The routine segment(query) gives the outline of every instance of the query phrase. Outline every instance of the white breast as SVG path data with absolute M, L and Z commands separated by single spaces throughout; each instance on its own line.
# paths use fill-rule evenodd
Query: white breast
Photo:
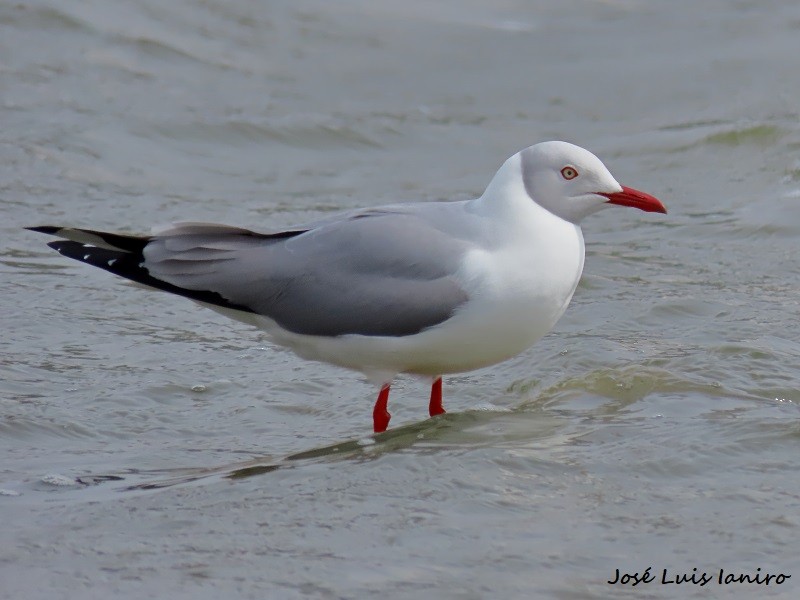
M 523 243 L 518 240 L 509 240 L 508 244 L 493 251 L 474 251 L 466 257 L 462 274 L 471 299 L 456 316 L 428 333 L 447 344 L 446 356 L 433 360 L 434 366 L 418 363 L 408 370 L 427 372 L 431 369 L 436 372 L 463 371 L 490 365 L 509 358 L 525 350 L 550 331 L 567 308 L 581 276 L 584 260 L 584 244 L 580 228 L 547 213 L 539 222 L 538 232 Z

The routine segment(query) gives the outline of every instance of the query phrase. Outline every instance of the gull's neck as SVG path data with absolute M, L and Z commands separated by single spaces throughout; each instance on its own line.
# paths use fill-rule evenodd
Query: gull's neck
M 568 224 L 570 228 L 575 226 L 550 212 L 534 201 L 527 192 L 522 176 L 521 155 L 518 153 L 508 159 L 498 170 L 481 196 L 470 202 L 469 210 L 484 217 L 503 223 L 509 232 L 516 230 L 523 231 L 544 226 Z
M 476 212 L 484 212 L 490 214 L 494 214 L 514 208 L 514 205 L 519 204 L 521 199 L 528 196 L 521 175 L 521 159 L 520 154 L 516 154 L 506 160 L 491 180 L 483 194 L 473 202 Z

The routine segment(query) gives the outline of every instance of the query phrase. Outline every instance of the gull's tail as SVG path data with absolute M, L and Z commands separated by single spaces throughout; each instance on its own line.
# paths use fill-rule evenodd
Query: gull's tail
M 117 234 L 85 229 L 50 226 L 27 227 L 26 229 L 66 239 L 47 243 L 50 247 L 67 257 L 93 266 L 148 287 L 168 292 L 194 300 L 212 305 L 251 312 L 248 308 L 225 300 L 217 291 L 188 289 L 152 276 L 145 265 L 144 248 L 152 241 L 153 237 Z

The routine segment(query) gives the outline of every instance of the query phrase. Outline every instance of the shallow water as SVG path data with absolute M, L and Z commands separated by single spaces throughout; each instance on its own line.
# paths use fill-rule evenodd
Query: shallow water
M 800 80 L 797 75 L 800 6 L 791 2 L 506 1 L 374 2 L 119 1 L 33 2 L 0 4 L 0 208 L 2 215 L 0 389 L 0 596 L 12 598 L 192 597 L 325 598 L 572 598 L 701 596 L 796 598 L 798 586 L 800 379 L 798 235 L 800 231 Z M 392 397 L 393 430 L 374 438 L 369 431 L 374 390 L 351 372 L 305 362 L 266 344 L 257 331 L 165 294 L 144 291 L 59 256 L 23 226 L 50 223 L 139 232 L 172 220 L 216 221 L 265 229 L 305 221 L 332 211 L 404 200 L 461 199 L 479 194 L 503 159 L 523 146 L 553 138 L 571 140 L 599 154 L 620 181 L 662 198 L 669 216 L 610 209 L 585 221 L 586 272 L 570 308 L 552 333 L 525 354 L 498 366 L 445 379 L 446 417 L 426 421 L 427 386 L 411 378 L 399 380 Z M 666 573 L 791 573 L 782 585 L 660 583 Z M 634 587 L 608 584 L 617 571 L 642 573 L 649 566 L 657 578 Z

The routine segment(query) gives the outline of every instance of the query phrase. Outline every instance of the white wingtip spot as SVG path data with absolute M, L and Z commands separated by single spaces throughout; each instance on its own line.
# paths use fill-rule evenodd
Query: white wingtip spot
M 85 261 L 86 259 L 87 261 L 90 256 L 90 254 L 86 254 L 88 255 L 84 255 L 83 260 Z
M 113 266 L 114 263 L 117 262 L 117 259 L 113 259 L 109 260 L 108 263 L 107 263 L 109 267 Z

